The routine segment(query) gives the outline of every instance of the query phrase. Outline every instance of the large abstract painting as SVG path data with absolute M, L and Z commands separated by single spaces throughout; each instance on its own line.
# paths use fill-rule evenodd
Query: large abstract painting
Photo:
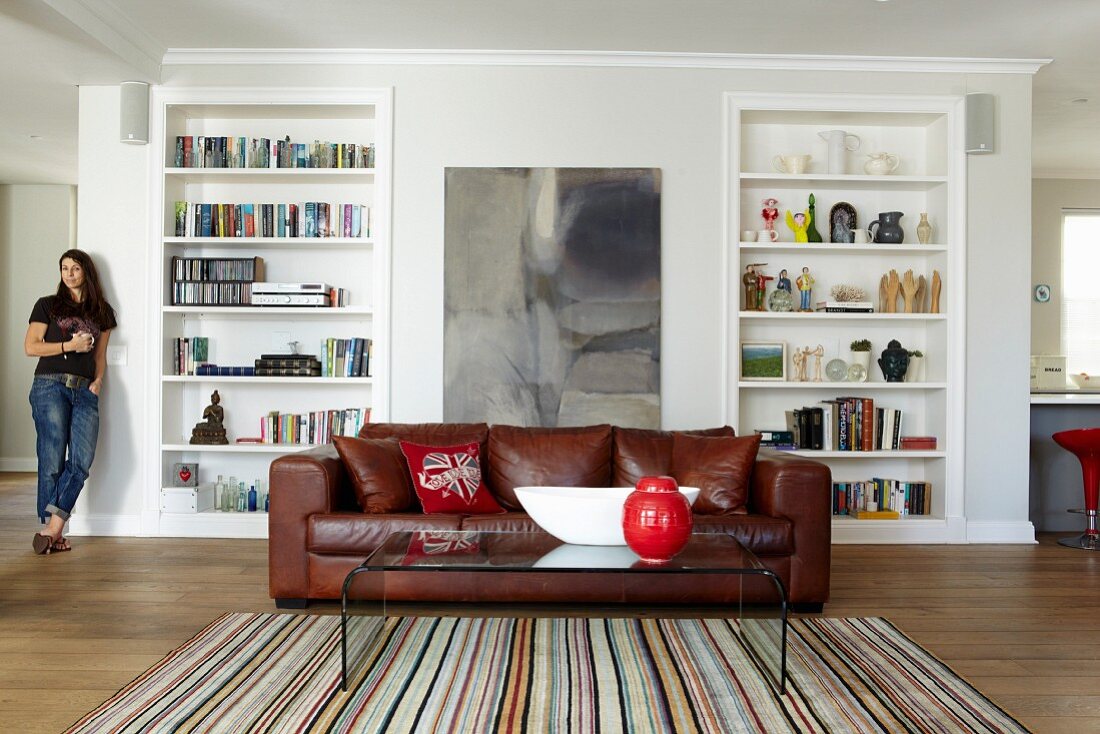
M 520 168 L 447 168 L 445 174 L 445 355 L 444 416 L 446 421 L 535 426 L 573 426 L 606 423 L 629 427 L 658 428 L 660 423 L 660 169 Z

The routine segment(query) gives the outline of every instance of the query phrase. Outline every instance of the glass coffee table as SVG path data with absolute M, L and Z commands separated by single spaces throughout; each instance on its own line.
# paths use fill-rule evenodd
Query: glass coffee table
M 463 574 L 536 573 L 573 574 L 617 574 L 622 583 L 664 575 L 714 575 L 716 583 L 738 584 L 728 588 L 730 618 L 736 619 L 736 632 L 771 686 L 783 695 L 787 678 L 786 651 L 788 602 L 783 581 L 735 538 L 724 533 L 695 533 L 683 551 L 663 565 L 644 563 L 627 546 L 586 546 L 566 544 L 542 532 L 434 531 L 393 532 L 364 562 L 349 573 L 343 583 L 341 614 L 341 685 L 346 691 L 349 672 L 365 662 L 374 644 L 384 637 L 386 614 L 386 575 L 392 573 Z M 756 599 L 765 588 L 766 602 L 748 604 L 743 601 L 745 581 L 755 576 L 761 580 L 754 589 Z M 680 617 L 675 607 L 646 607 L 647 615 Z

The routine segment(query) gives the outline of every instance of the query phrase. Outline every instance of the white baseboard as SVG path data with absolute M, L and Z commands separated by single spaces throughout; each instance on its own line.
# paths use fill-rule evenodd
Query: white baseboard
M 0 472 L 37 472 L 37 458 L 15 457 L 0 457 Z
M 1014 522 L 992 522 L 970 521 L 967 524 L 967 542 L 972 544 L 979 543 L 1024 544 L 1033 544 L 1037 542 L 1035 536 L 1035 529 L 1032 523 L 1028 521 Z
M 73 514 L 70 519 L 67 528 L 67 534 L 75 536 L 123 536 L 136 537 L 141 536 L 141 520 L 140 515 Z

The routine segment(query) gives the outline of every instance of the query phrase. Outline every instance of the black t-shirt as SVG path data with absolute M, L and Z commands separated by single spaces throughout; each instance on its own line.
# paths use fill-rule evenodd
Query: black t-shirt
M 28 321 L 47 324 L 44 342 L 57 343 L 67 341 L 76 333 L 89 332 L 97 339 L 102 332 L 115 328 L 116 322 L 112 314 L 109 324 L 101 326 L 97 324 L 90 318 L 77 315 L 63 315 L 62 309 L 58 309 L 58 296 L 46 296 L 37 300 Z M 35 375 L 66 373 L 95 379 L 95 348 L 86 353 L 70 352 L 59 355 L 40 357 L 35 371 Z

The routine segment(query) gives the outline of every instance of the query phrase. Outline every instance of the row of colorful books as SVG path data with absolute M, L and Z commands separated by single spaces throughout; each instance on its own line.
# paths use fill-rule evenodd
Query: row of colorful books
M 923 516 L 931 514 L 932 484 L 924 481 L 902 481 L 894 479 L 876 477 L 866 481 L 846 482 L 833 482 L 832 514 L 839 516 L 853 516 L 859 519 L 894 519 L 910 516 Z
M 316 141 L 310 143 L 294 143 L 287 135 L 284 139 L 273 141 L 267 138 L 252 138 L 241 136 L 176 136 L 174 166 L 180 168 L 375 168 L 375 148 L 373 144 L 335 143 Z
M 304 445 L 323 444 L 331 442 L 333 436 L 357 436 L 363 425 L 370 420 L 370 407 L 324 410 L 301 414 L 280 413 L 276 411 L 271 412 L 260 420 L 261 439 L 262 443 Z
M 373 346 L 373 341 L 369 338 L 356 337 L 352 338 L 328 338 L 322 341 L 320 359 L 323 376 L 352 377 L 366 377 L 371 375 L 371 361 Z
M 321 238 L 334 237 L 367 238 L 371 236 L 372 218 L 371 207 L 365 204 L 317 202 L 269 203 L 203 203 L 176 201 L 174 205 L 174 232 L 176 237 L 206 237 L 229 238 L 271 237 L 284 238 Z
M 793 448 L 830 451 L 863 451 L 896 450 L 901 448 L 901 433 L 903 410 L 876 407 L 872 398 L 860 397 L 838 397 L 812 406 L 786 411 L 786 430 L 792 437 Z
M 208 361 L 209 355 L 209 337 L 184 337 L 172 339 L 172 360 L 173 375 L 187 375 L 191 376 L 199 374 L 196 370 Z

